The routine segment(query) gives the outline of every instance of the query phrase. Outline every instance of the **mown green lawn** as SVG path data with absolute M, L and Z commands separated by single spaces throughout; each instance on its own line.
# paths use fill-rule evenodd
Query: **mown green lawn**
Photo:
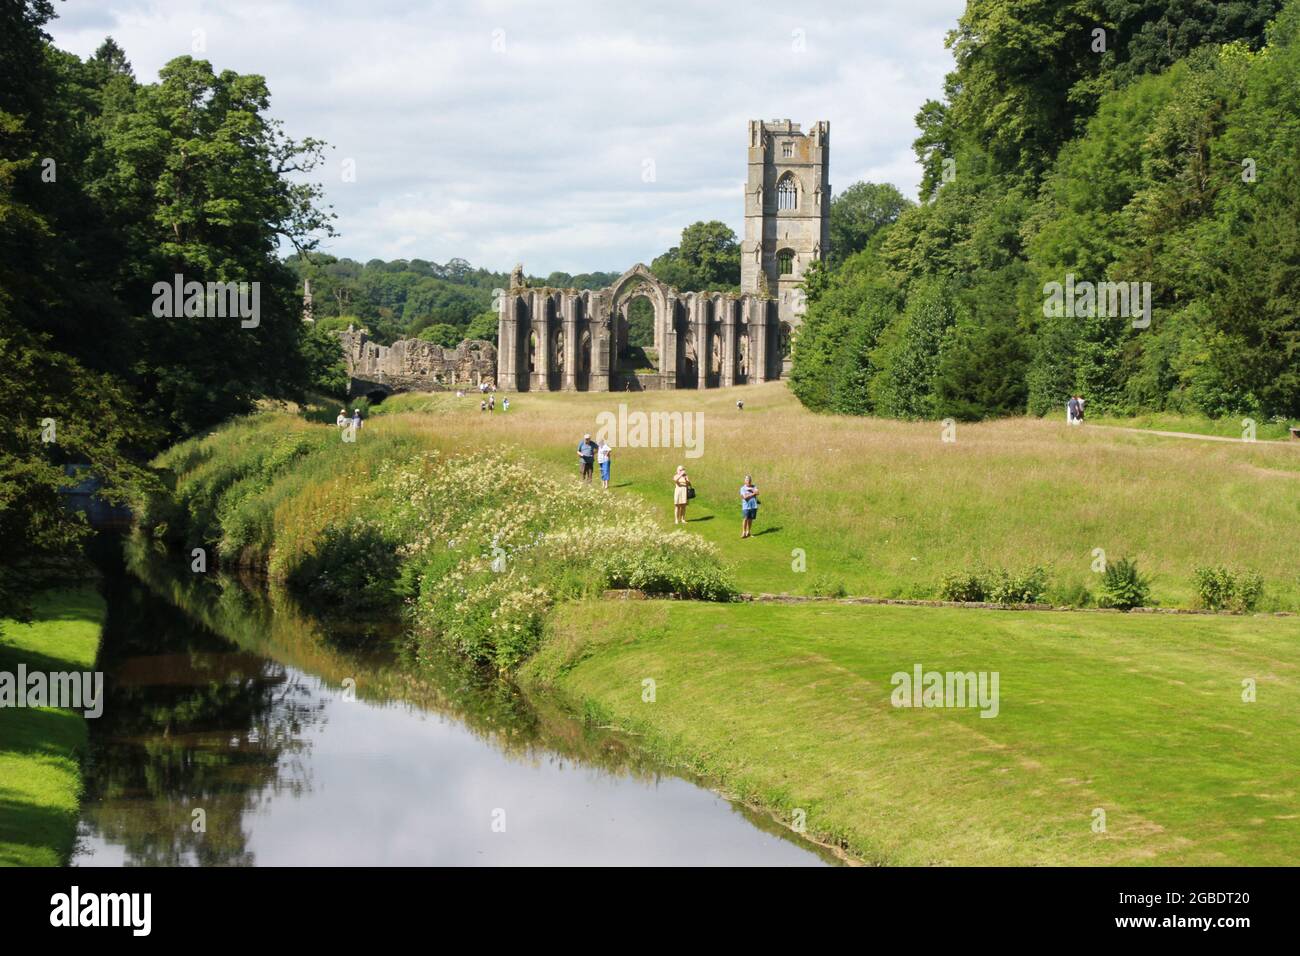
M 1054 864 L 1287 865 L 1300 861 L 1300 780 L 1295 771 L 1300 732 L 1300 619 L 1102 614 L 1083 612 L 1017 612 L 831 604 L 775 605 L 605 601 L 570 605 L 556 613 L 548 642 L 523 674 L 535 686 L 551 686 L 600 721 L 624 725 L 652 749 L 790 820 L 796 808 L 806 812 L 808 832 L 840 841 L 860 860 L 883 864 Z M 999 714 L 982 719 L 976 710 L 896 708 L 891 705 L 891 675 L 918 664 L 927 670 L 999 672 Z M 1256 702 L 1243 702 L 1243 680 L 1256 681 Z M 655 702 L 642 702 L 645 679 L 655 681 Z M 1099 809 L 1105 813 L 1105 832 L 1093 832 Z
M 24 708 L 0 707 L 0 865 L 53 866 L 65 864 L 74 846 L 82 783 L 80 760 L 86 746 L 87 724 L 81 713 L 49 708 Z M 104 601 L 92 587 L 46 592 L 35 601 L 35 619 L 30 625 L 0 620 L 0 671 L 15 673 L 20 662 L 30 671 L 79 671 L 94 668 L 105 611 Z

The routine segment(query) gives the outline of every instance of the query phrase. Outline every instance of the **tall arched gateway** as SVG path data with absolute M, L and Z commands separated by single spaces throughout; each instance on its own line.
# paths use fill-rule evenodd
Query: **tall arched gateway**
M 505 390 L 602 391 L 719 387 L 781 378 L 782 366 L 778 301 L 762 293 L 682 293 L 660 281 L 642 264 L 636 265 L 606 289 L 592 291 L 525 286 L 522 267 L 515 267 L 509 290 L 501 297 L 497 386 Z M 652 371 L 620 365 L 620 355 L 627 343 L 627 313 L 632 302 L 641 297 L 649 301 L 654 314 L 653 340 L 657 364 Z

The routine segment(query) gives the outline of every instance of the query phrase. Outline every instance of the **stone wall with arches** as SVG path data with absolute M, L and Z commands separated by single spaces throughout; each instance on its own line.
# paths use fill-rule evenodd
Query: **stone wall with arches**
M 580 290 L 530 287 L 524 284 L 522 266 L 515 268 L 509 289 L 500 296 L 497 387 L 515 391 L 608 391 L 719 387 L 767 381 L 781 377 L 783 354 L 782 329 L 776 300 L 762 293 L 727 293 L 681 292 L 657 279 L 643 264 L 635 265 L 605 290 Z M 629 308 L 638 297 L 648 300 L 653 311 L 655 369 L 634 368 L 621 358 L 627 353 Z

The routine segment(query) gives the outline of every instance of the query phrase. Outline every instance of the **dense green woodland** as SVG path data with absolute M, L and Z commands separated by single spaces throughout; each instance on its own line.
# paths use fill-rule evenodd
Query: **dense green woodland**
M 942 99 L 920 109 L 915 149 L 925 172 L 919 204 L 887 184 L 857 183 L 831 201 L 831 258 L 807 276 L 808 312 L 795 346 L 792 389 L 811 408 L 854 414 L 969 418 L 1050 410 L 1077 391 L 1097 410 L 1188 410 L 1216 415 L 1299 416 L 1300 168 L 1300 1 L 972 0 L 948 41 L 956 60 Z M 55 14 L 50 0 L 0 4 L 0 388 L 9 403 L 0 428 L 0 613 L 19 613 L 33 567 L 73 552 L 87 528 L 60 507 L 66 466 L 87 465 L 113 500 L 160 480 L 143 464 L 166 446 L 252 409 L 257 401 L 345 388 L 336 329 L 355 321 L 383 343 L 415 335 L 450 346 L 467 337 L 495 338 L 492 296 L 509 278 L 456 259 L 355 262 L 319 253 L 335 218 L 312 178 L 326 144 L 289 138 L 273 116 L 267 83 L 184 55 L 166 64 L 155 82 L 141 82 L 111 38 L 86 60 L 56 49 L 43 29 Z M 725 223 L 697 222 L 649 267 L 682 291 L 738 288 L 740 244 Z M 1125 318 L 1045 317 L 1044 285 L 1067 277 L 1152 283 L 1153 322 L 1138 330 Z M 261 314 L 251 329 L 234 319 L 155 315 L 153 285 L 179 274 L 197 282 L 258 282 Z M 532 285 L 603 288 L 617 272 L 531 277 Z M 650 316 L 633 312 L 631 345 L 650 345 Z M 304 281 L 311 280 L 316 324 L 300 321 Z
M 1121 414 L 1147 410 L 1264 417 L 1300 417 L 1300 3 L 1107 0 L 972 0 L 948 41 L 956 59 L 942 102 L 928 101 L 918 115 L 917 155 L 925 171 L 920 205 L 905 210 L 855 255 L 807 277 L 808 311 L 795 345 L 792 389 L 809 408 L 846 413 L 967 419 L 1060 409 L 1070 394 L 1082 394 L 1091 410 Z M 1071 276 L 1091 282 L 1150 282 L 1152 306 L 1150 326 L 1136 329 L 1129 317 L 1045 316 L 1045 286 Z
M 322 143 L 291 140 L 269 115 L 269 93 L 262 77 L 215 70 L 206 62 L 182 56 L 164 66 L 156 83 L 138 82 L 123 51 L 110 39 L 87 61 L 55 49 L 42 29 L 54 15 L 50 0 L 0 4 L 0 355 L 0 389 L 9 405 L 0 425 L 0 617 L 15 609 L 40 558 L 68 555 L 87 529 L 62 510 L 58 493 L 67 464 L 87 463 L 112 497 L 155 480 L 142 464 L 166 444 L 249 410 L 261 396 L 294 396 L 316 376 L 300 316 L 294 274 L 279 255 L 282 241 L 306 250 L 332 230 L 317 187 L 300 181 L 320 161 Z M 156 316 L 153 285 L 179 274 L 194 282 L 260 282 L 260 315 L 256 328 L 242 328 L 239 319 Z

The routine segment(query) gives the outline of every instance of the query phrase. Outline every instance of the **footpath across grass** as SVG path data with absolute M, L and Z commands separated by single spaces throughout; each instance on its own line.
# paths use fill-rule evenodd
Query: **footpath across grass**
M 0 707 L 0 866 L 56 866 L 66 864 L 74 845 L 82 785 L 80 761 L 87 743 L 87 724 L 81 713 L 51 708 L 24 708 Z M 28 672 L 86 671 L 94 667 L 106 609 L 102 597 L 91 587 L 48 591 L 37 597 L 33 623 L 23 624 L 10 620 L 0 621 L 0 672 L 16 673 L 19 663 L 25 664 Z
M 1143 413 L 1133 417 L 1127 418 L 1103 416 L 1088 419 L 1088 424 L 1210 436 L 1240 440 L 1248 438 L 1250 422 L 1254 422 L 1254 441 L 1286 441 L 1290 439 L 1290 421 L 1257 421 L 1240 416 L 1228 418 L 1212 419 L 1202 416 L 1171 413 Z
M 801 810 L 808 833 L 842 845 L 854 857 L 872 864 L 1075 865 L 1293 865 L 1300 856 L 1300 791 L 1296 788 L 1295 751 L 1300 713 L 1300 621 L 1293 618 L 1165 616 L 820 604 L 785 605 L 639 601 L 568 604 L 557 612 L 541 652 L 522 670 L 525 683 L 553 690 L 593 720 L 626 728 L 651 750 L 792 823 Z M 999 674 L 998 715 L 984 719 L 977 708 L 893 707 L 893 674 L 926 671 Z M 1242 700 L 1247 680 L 1254 682 L 1255 701 Z

